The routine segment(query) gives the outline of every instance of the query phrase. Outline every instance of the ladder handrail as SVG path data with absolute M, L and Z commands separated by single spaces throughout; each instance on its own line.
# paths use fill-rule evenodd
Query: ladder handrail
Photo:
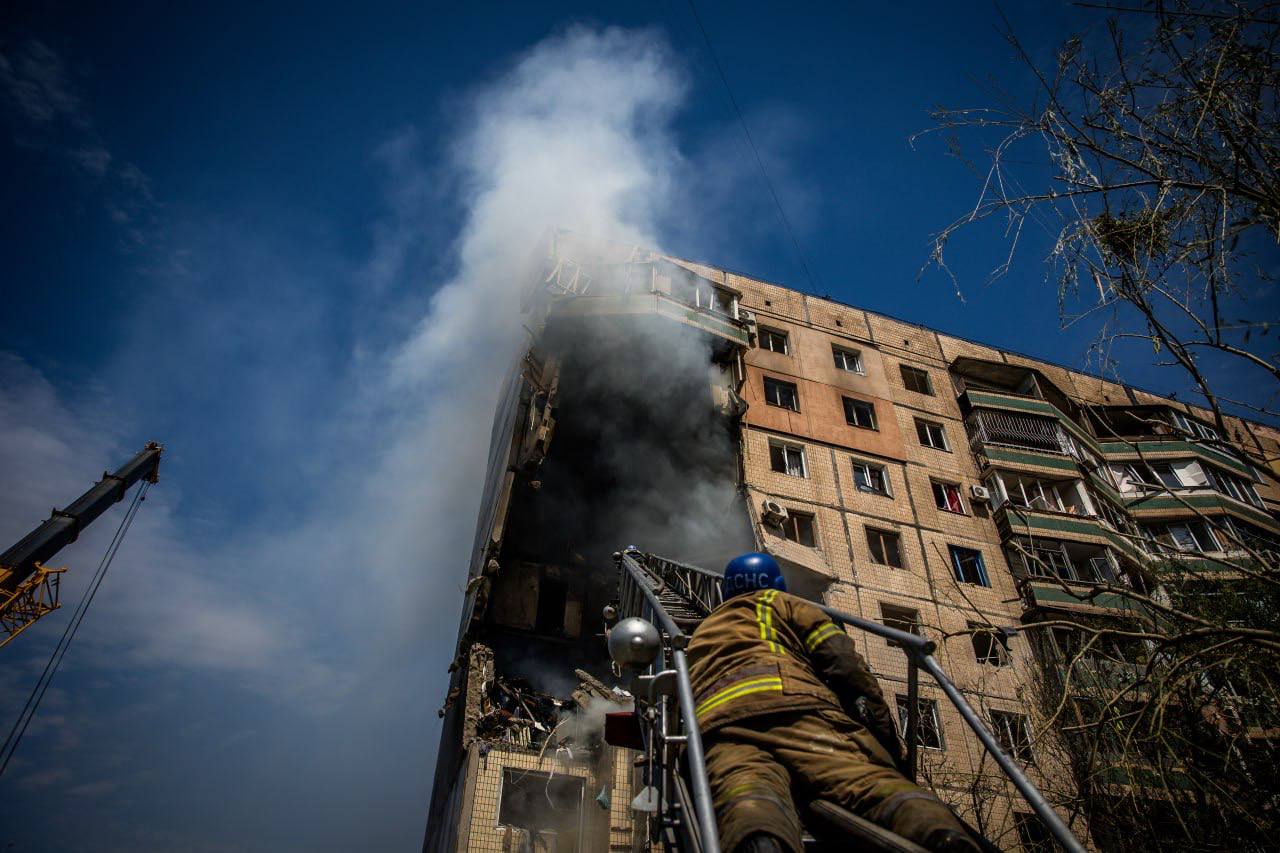
M 820 609 L 836 622 L 848 625 L 891 640 L 899 644 L 908 658 L 910 665 L 924 670 L 935 680 L 1000 768 L 1062 846 L 1068 853 L 1085 853 L 1085 849 L 1036 787 L 998 743 L 981 719 L 942 669 L 932 653 L 936 648 L 935 644 L 921 637 L 818 604 Z M 909 714 L 917 713 L 916 704 L 909 695 L 908 708 Z M 915 738 L 910 736 L 908 744 L 909 753 L 914 752 Z M 908 725 L 909 736 L 913 727 Z
M 718 833 L 711 797 L 700 730 L 697 724 L 693 694 L 684 650 L 690 638 L 678 626 L 662 606 L 646 579 L 644 571 L 636 560 L 634 551 L 625 551 L 619 555 L 618 562 L 644 596 L 652 613 L 661 623 L 659 627 L 668 635 L 671 645 L 670 653 L 676 674 L 677 700 L 684 729 L 685 742 L 702 853 L 720 853 Z

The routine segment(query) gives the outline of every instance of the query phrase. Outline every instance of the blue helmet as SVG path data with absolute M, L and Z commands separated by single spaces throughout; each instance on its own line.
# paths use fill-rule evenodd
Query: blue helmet
M 741 555 L 732 560 L 726 565 L 722 587 L 723 595 L 726 599 L 739 594 L 765 589 L 774 589 L 786 592 L 786 584 L 779 566 L 773 557 L 767 554 L 754 552 Z

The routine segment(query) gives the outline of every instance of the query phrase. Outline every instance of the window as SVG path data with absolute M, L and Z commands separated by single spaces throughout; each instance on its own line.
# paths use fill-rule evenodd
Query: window
M 759 344 L 760 348 L 784 355 L 789 355 L 789 339 L 787 333 L 769 328 L 759 327 Z
M 856 487 L 859 491 L 882 495 L 890 497 L 889 481 L 885 467 L 881 465 L 854 459 L 853 464 L 854 476 Z
M 889 604 L 881 603 L 880 607 L 881 613 L 881 622 L 888 627 L 920 636 L 919 611 L 914 609 Z M 899 644 L 892 640 L 885 640 L 889 646 L 898 646 Z
M 916 743 L 921 747 L 938 750 L 943 749 L 942 730 L 936 701 L 928 699 L 918 699 L 918 719 Z M 898 714 L 899 734 L 905 740 L 907 735 L 908 707 L 908 700 L 906 696 L 896 694 L 896 701 Z
M 960 496 L 960 488 L 958 484 L 946 483 L 931 480 L 931 484 L 936 506 L 941 510 L 961 514 L 966 513 Z
M 853 426 L 860 428 L 873 430 L 877 429 L 874 405 L 867 402 L 846 397 L 842 397 L 845 416 L 848 423 Z
M 923 370 L 903 364 L 899 366 L 903 382 L 906 389 L 912 391 L 931 396 L 934 394 L 929 374 Z
M 1075 569 L 1062 544 L 1056 544 L 1029 542 L 1025 540 L 1019 543 L 1022 547 L 1021 553 L 1024 566 L 1028 574 L 1033 577 L 1057 577 L 1068 581 L 1077 579 Z
M 1033 813 L 1014 812 L 1013 817 L 1016 830 L 1024 853 L 1055 853 L 1058 849 L 1057 845 L 1046 827 L 1039 817 Z
M 1213 441 L 1219 438 L 1216 429 L 1207 426 L 1178 412 L 1173 412 L 1173 419 L 1176 426 L 1185 433 L 1194 438 L 1206 441 Z
M 865 529 L 867 540 L 873 562 L 898 568 L 903 568 L 903 563 L 900 545 L 900 538 L 898 534 L 869 527 Z
M 977 662 L 995 667 L 1005 666 L 1010 662 L 1009 637 L 1004 630 L 979 623 L 970 621 L 966 624 L 971 633 L 971 640 Z
M 781 522 L 782 529 L 784 537 L 799 544 L 810 547 L 816 547 L 815 528 L 815 522 L 814 515 L 789 509 L 787 517 Z
M 550 775 L 519 769 L 504 769 L 503 774 L 498 819 L 499 825 L 524 833 L 531 843 L 548 834 L 555 839 L 555 849 L 561 853 L 577 853 L 580 849 L 581 816 L 584 782 L 582 777 L 564 774 Z
M 1031 732 L 1026 715 L 999 711 L 991 711 L 991 727 L 996 740 L 1006 753 L 1017 760 L 1026 763 L 1033 763 Z
M 948 451 L 944 427 L 939 423 L 917 419 L 915 421 L 918 438 L 922 445 Z
M 975 550 L 952 545 L 948 546 L 953 566 L 953 570 L 957 581 L 964 583 L 971 583 L 989 587 L 990 585 L 981 553 Z
M 799 412 L 797 385 L 769 377 L 764 377 L 765 400 L 767 404 Z
M 1250 503 L 1260 508 L 1265 507 L 1254 486 L 1245 479 L 1216 469 L 1211 466 L 1203 466 L 1209 485 L 1215 490 L 1243 502 Z
M 1197 520 L 1183 521 L 1149 525 L 1143 525 L 1142 530 L 1143 534 L 1156 545 L 1155 552 L 1160 553 L 1175 550 L 1185 552 L 1202 552 L 1219 550 L 1219 546 L 1211 530 L 1203 521 Z
M 833 357 L 836 368 L 849 372 L 860 374 L 864 374 L 864 368 L 860 352 L 833 346 Z
M 797 477 L 807 477 L 803 447 L 772 441 L 769 441 L 769 447 L 771 467 L 773 471 L 783 473 Z

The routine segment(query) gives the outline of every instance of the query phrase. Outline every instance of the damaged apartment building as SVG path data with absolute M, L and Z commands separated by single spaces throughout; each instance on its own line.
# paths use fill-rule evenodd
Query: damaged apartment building
M 528 346 L 512 369 L 496 414 L 457 648 L 450 675 L 424 849 L 428 851 L 648 851 L 644 812 L 631 808 L 640 786 L 634 752 L 603 743 L 603 714 L 630 705 L 607 658 L 603 612 L 618 594 L 613 553 L 627 546 L 714 569 L 744 550 L 767 550 L 783 565 L 790 591 L 848 612 L 936 639 L 939 662 L 1017 755 L 1029 730 L 1027 687 L 1041 672 L 1026 639 L 1014 631 L 974 632 L 972 626 L 1016 626 L 1031 613 L 1106 614 L 1106 597 L 1084 600 L 1063 591 L 1123 577 L 1141 554 L 1133 534 L 1209 552 L 1224 546 L 1182 506 L 1187 502 L 1256 538 L 1280 541 L 1280 492 L 1235 459 L 1176 437 L 1211 427 L 1202 410 L 1092 376 L 747 277 L 645 250 L 554 232 L 536 251 L 520 298 Z M 937 690 L 924 685 L 920 745 L 933 787 L 955 804 L 968 780 L 984 773 L 982 749 Z M 1036 847 L 1038 829 L 1027 808 L 1002 782 L 984 793 L 985 824 L 1003 830 L 1001 848 Z M 870 636 L 853 639 L 880 678 L 892 708 L 905 702 L 906 661 L 900 650 Z M 1181 504 L 1143 495 L 1143 484 L 1177 479 Z M 1280 431 L 1252 425 L 1270 457 L 1280 452 Z M 1028 769 L 1037 782 L 1054 770 L 1044 761 Z

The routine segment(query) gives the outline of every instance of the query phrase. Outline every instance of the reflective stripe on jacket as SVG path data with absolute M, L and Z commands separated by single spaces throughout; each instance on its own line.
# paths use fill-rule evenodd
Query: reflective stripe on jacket
M 764 590 L 728 599 L 701 623 L 690 641 L 687 652 L 698 723 L 703 731 L 758 715 L 809 708 L 835 708 L 866 726 L 896 761 L 903 756 L 895 728 L 878 683 L 846 633 L 814 605 L 796 596 L 774 590 Z

